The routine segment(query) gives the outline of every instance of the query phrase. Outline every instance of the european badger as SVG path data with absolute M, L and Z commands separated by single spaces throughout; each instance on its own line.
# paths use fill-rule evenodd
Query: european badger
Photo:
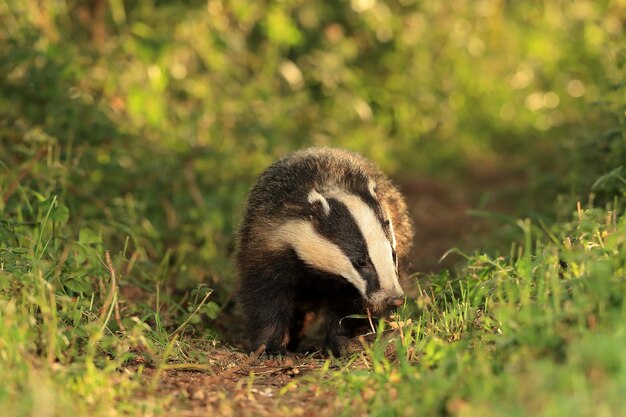
M 403 305 L 404 295 L 398 281 L 398 260 L 407 254 L 412 242 L 413 233 L 403 197 L 387 178 L 373 163 L 358 155 L 344 150 L 327 148 L 311 148 L 292 153 L 274 163 L 262 173 L 251 190 L 238 236 L 237 264 L 240 283 L 238 294 L 246 315 L 254 349 L 258 350 L 264 343 L 266 354 L 285 354 L 287 350 L 297 347 L 305 314 L 312 310 L 324 310 L 327 322 L 325 326 L 325 350 L 340 356 L 353 331 L 342 318 L 355 313 L 363 313 L 367 307 L 376 314 Z

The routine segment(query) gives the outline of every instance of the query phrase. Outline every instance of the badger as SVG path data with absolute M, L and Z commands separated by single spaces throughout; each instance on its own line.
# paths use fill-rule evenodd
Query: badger
M 291 153 L 270 165 L 259 177 L 250 191 L 237 239 L 236 263 L 239 279 L 238 298 L 243 308 L 253 349 L 271 355 L 285 355 L 287 350 L 295 350 L 301 338 L 304 318 L 308 311 L 322 312 L 324 319 L 324 352 L 338 356 L 345 352 L 346 343 L 354 336 L 355 327 L 341 318 L 370 311 L 376 315 L 396 309 L 404 303 L 404 294 L 399 282 L 399 261 L 407 255 L 412 243 L 413 231 L 405 202 L 399 191 L 373 162 L 355 153 L 336 148 L 310 148 Z

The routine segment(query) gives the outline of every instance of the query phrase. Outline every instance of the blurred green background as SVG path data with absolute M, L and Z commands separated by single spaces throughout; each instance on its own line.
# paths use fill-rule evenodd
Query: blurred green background
M 334 1 L 312 0 L 0 0 L 0 408 L 3 416 L 156 415 L 195 397 L 200 379 L 189 379 L 193 392 L 161 378 L 167 370 L 193 370 L 225 378 L 208 384 L 219 391 L 221 412 L 242 399 L 265 398 L 252 372 L 229 389 L 229 381 L 248 360 L 246 338 L 234 302 L 233 239 L 249 187 L 267 164 L 289 151 L 312 145 L 338 146 L 357 151 L 379 163 L 405 193 L 416 228 L 415 249 L 409 259 L 417 273 L 402 283 L 408 295 L 406 325 L 391 357 L 380 342 L 337 369 L 328 365 L 297 382 L 314 402 L 284 401 L 297 385 L 285 384 L 274 398 L 278 407 L 266 415 L 310 413 L 322 397 L 343 398 L 328 415 L 348 414 L 369 404 L 373 415 L 623 415 L 624 369 L 624 202 L 626 198 L 626 0 L 352 0 Z M 256 402 L 240 414 L 262 414 Z M 327 394 L 309 389 L 329 383 Z M 443 264 L 438 259 L 454 246 Z
M 569 196 L 587 192 L 598 177 L 624 164 L 624 21 L 626 1 L 505 1 L 501 0 L 399 1 L 362 0 L 340 1 L 247 1 L 1 0 L 0 7 L 0 160 L 3 166 L 0 210 L 6 225 L 14 218 L 25 225 L 54 204 L 57 222 L 71 226 L 58 229 L 59 237 L 124 251 L 139 271 L 135 280 L 158 280 L 171 289 L 188 289 L 199 283 L 231 290 L 233 234 L 247 191 L 257 174 L 273 160 L 291 150 L 310 145 L 340 146 L 362 153 L 376 161 L 402 185 L 433 183 L 452 196 L 469 192 L 478 207 L 489 198 L 482 189 L 505 188 L 506 214 L 517 215 L 544 209 L 547 216 L 557 216 L 555 195 Z M 595 193 L 601 200 L 603 191 L 620 183 L 606 180 Z M 418 232 L 419 246 L 427 246 L 429 237 Z M 573 207 L 570 200 L 562 209 L 568 215 Z

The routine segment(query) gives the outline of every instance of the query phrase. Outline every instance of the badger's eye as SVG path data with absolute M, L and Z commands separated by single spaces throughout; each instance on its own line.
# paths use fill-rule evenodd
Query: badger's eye
M 358 259 L 354 261 L 353 260 L 353 265 L 358 269 L 364 268 L 367 264 L 367 260 L 365 259 Z
M 389 221 L 388 219 L 384 221 L 385 226 L 388 227 L 390 226 L 390 219 Z

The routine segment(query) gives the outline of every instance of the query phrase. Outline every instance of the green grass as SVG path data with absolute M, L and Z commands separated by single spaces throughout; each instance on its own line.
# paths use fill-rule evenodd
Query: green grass
M 375 416 L 398 415 L 511 415 L 572 416 L 623 415 L 626 410 L 622 395 L 626 387 L 626 355 L 622 347 L 626 337 L 626 219 L 623 214 L 624 207 L 612 207 L 623 215 L 616 221 L 613 210 L 589 209 L 580 211 L 580 218 L 558 227 L 567 227 L 567 233 L 554 233 L 563 240 L 554 242 L 528 222 L 519 222 L 525 233 L 525 243 L 518 256 L 494 258 L 484 255 L 471 256 L 456 280 L 445 274 L 431 277 L 430 287 L 401 314 L 401 321 L 412 320 L 413 324 L 402 331 L 395 342 L 392 361 L 384 353 L 385 346 L 375 346 L 357 359 L 367 365 L 367 370 L 357 371 L 346 369 L 332 375 L 330 384 L 345 398 L 346 405 L 356 401 Z
M 385 343 L 375 343 L 338 371 L 327 371 L 304 380 L 311 384 L 323 384 L 337 393 L 339 403 L 352 404 L 343 415 L 352 415 L 353 410 L 368 410 L 373 415 L 564 415 L 622 415 L 625 411 L 622 394 L 626 388 L 626 356 L 622 347 L 626 339 L 626 216 L 619 200 L 606 208 L 581 208 L 570 222 L 556 223 L 547 231 L 526 220 L 518 223 L 524 237 L 522 244 L 512 246 L 512 256 L 494 258 L 485 254 L 469 255 L 464 267 L 453 277 L 447 271 L 420 280 L 420 295 L 400 312 L 398 320 L 407 323 L 394 340 L 392 352 Z M 0 390 L 0 407 L 13 415 L 68 415 L 110 415 L 111 411 L 132 415 L 150 414 L 161 407 L 158 399 L 136 395 L 146 392 L 134 371 L 119 372 L 130 358 L 145 356 L 151 365 L 163 370 L 173 362 L 197 363 L 199 347 L 179 342 L 177 327 L 163 327 L 161 312 L 144 307 L 144 317 L 132 316 L 128 305 L 122 308 L 124 315 L 116 319 L 115 307 L 119 302 L 111 271 L 123 271 L 126 262 L 122 251 L 109 265 L 97 236 L 82 229 L 76 240 L 62 238 L 64 212 L 54 199 L 42 202 L 33 226 L 3 218 L 1 231 L 8 239 L 0 252 L 1 265 L 0 334 L 0 373 L 4 378 Z M 188 325 L 207 304 L 211 291 L 199 291 L 189 312 L 178 311 L 180 326 Z M 101 291 L 91 291 L 91 279 Z M 115 279 L 124 280 L 122 272 Z
M 30 207 L 36 215 L 31 223 L 19 218 L 15 219 L 1 218 L 0 226 L 3 238 L 0 250 L 0 358 L 0 374 L 4 375 L 0 390 L 0 404 L 7 415 L 52 415 L 85 414 L 108 415 L 111 409 L 142 409 L 142 404 L 133 405 L 132 396 L 138 385 L 134 378 L 119 372 L 120 367 L 128 358 L 130 347 L 139 345 L 145 336 L 140 323 L 132 327 L 124 337 L 118 336 L 116 324 L 112 325 L 118 289 L 111 284 L 111 276 L 100 258 L 103 254 L 97 243 L 99 239 L 93 232 L 83 229 L 76 241 L 66 235 L 67 209 L 53 199 L 41 201 L 40 207 Z
M 6 415 L 109 415 L 113 412 L 131 415 L 151 415 L 160 405 L 158 397 L 142 399 L 146 392 L 145 382 L 141 377 L 142 366 L 125 369 L 139 357 L 143 363 L 160 370 L 167 368 L 170 363 L 191 362 L 197 364 L 206 361 L 206 344 L 197 344 L 192 351 L 184 331 L 201 316 L 214 318 L 219 308 L 210 298 L 212 291 L 202 287 L 190 292 L 186 311 L 180 304 L 165 308 L 168 298 L 160 295 L 158 287 L 152 291 L 156 308 L 142 304 L 134 306 L 131 299 L 120 300 L 120 287 L 127 278 L 121 272 L 129 265 L 122 252 L 112 257 L 103 251 L 100 237 L 88 229 L 81 229 L 76 239 L 62 236 L 66 228 L 55 220 L 67 221 L 67 216 L 57 214 L 67 212 L 53 199 L 45 204 L 32 226 L 24 222 L 1 219 L 0 228 L 4 238 L 0 252 L 0 375 L 4 376 L 0 389 L 0 407 Z M 179 327 L 163 324 L 167 317 L 174 314 Z M 159 381 L 152 378 L 153 385 L 147 392 L 153 392 Z M 214 338 L 205 334 L 205 341 L 210 342 Z

